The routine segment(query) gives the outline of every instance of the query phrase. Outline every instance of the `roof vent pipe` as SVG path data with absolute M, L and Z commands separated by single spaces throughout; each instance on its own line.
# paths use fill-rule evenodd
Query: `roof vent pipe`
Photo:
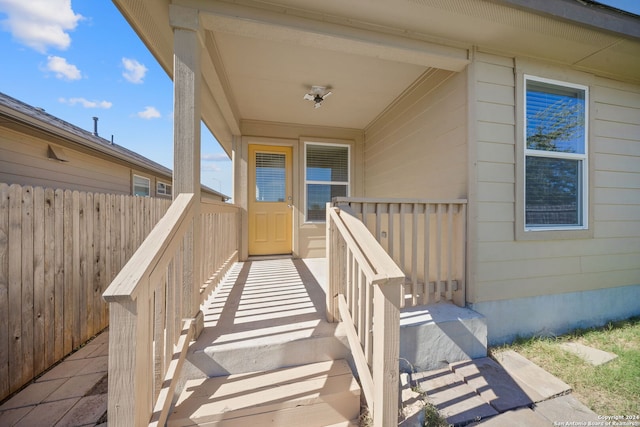
M 98 136 L 98 117 L 93 117 L 94 125 L 94 130 L 93 134 L 96 136 Z

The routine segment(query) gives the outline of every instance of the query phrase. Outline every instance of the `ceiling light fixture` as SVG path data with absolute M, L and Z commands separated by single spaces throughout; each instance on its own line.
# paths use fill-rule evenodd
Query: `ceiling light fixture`
M 325 99 L 332 94 L 331 90 L 327 91 L 331 87 L 317 86 L 312 86 L 310 92 L 304 95 L 303 99 L 313 101 L 314 103 L 314 108 L 319 108 L 322 104 Z

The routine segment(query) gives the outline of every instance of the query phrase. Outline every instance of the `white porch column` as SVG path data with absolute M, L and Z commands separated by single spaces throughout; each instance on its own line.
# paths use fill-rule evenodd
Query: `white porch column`
M 174 30 L 174 148 L 173 193 L 174 198 L 181 193 L 193 193 L 197 202 L 194 213 L 195 217 L 192 228 L 185 238 L 184 272 L 182 288 L 183 302 L 183 313 L 187 316 L 193 316 L 200 319 L 196 324 L 196 336 L 201 331 L 202 317 L 199 311 L 199 288 L 203 281 L 201 274 L 201 249 L 202 243 L 200 216 L 201 172 L 201 131 L 200 88 L 201 80 L 200 63 L 201 45 L 198 33 L 199 25 L 198 11 L 194 9 L 170 5 L 170 23 Z

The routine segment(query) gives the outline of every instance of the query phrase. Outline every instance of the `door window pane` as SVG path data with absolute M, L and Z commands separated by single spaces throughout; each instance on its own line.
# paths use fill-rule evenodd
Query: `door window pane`
M 258 153 L 256 155 L 256 201 L 265 202 L 284 202 L 286 197 L 285 170 L 285 154 L 273 153 Z

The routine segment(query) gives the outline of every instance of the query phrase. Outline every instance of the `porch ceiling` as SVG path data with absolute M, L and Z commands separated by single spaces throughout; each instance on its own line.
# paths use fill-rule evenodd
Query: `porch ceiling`
M 510 0 L 408 0 L 404 1 L 284 0 L 263 1 L 257 0 L 113 0 L 167 72 L 172 75 L 173 42 L 170 9 L 174 14 L 184 8 L 198 9 L 205 56 L 202 60 L 203 84 L 203 118 L 223 147 L 230 153 L 232 136 L 241 134 L 242 122 L 246 120 L 365 129 L 427 70 L 432 67 L 461 72 L 468 62 L 468 53 L 473 45 L 482 50 L 535 57 L 603 75 L 640 82 L 640 39 L 609 31 L 597 31 L 587 25 L 550 18 L 549 14 L 507 6 Z M 302 97 L 312 85 L 331 86 L 333 93 L 318 110 Z M 582 7 L 572 0 L 561 0 L 572 7 Z

